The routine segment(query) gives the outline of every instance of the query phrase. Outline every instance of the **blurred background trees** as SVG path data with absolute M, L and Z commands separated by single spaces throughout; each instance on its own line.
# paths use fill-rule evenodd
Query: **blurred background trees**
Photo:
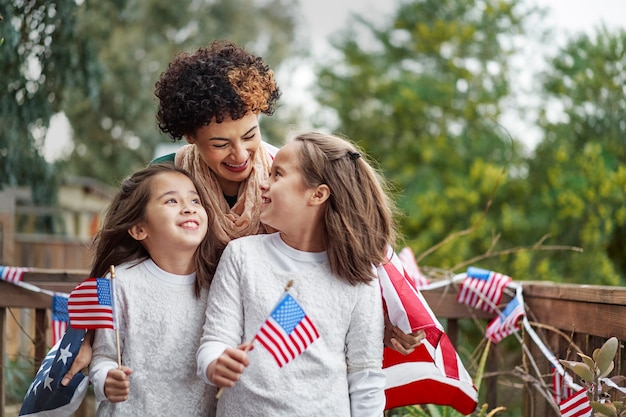
M 625 32 L 599 28 L 594 35 L 579 34 L 555 52 L 536 75 L 541 111 L 535 122 L 541 132 L 537 147 L 529 151 L 524 146 L 524 138 L 511 135 L 501 115 L 521 105 L 512 94 L 519 77 L 511 64 L 526 39 L 542 36 L 541 11 L 514 0 L 455 1 L 402 0 L 388 20 L 374 23 L 356 15 L 333 38 L 333 52 L 315 65 L 315 97 L 321 109 L 306 121 L 295 106 L 283 104 L 272 118 L 262 118 L 264 137 L 278 145 L 291 125 L 310 125 L 344 134 L 357 141 L 376 161 L 395 187 L 399 204 L 405 214 L 401 219 L 402 233 L 422 264 L 463 272 L 466 261 L 481 255 L 520 247 L 511 253 L 479 260 L 478 266 L 499 271 L 521 280 L 543 280 L 620 285 L 626 284 L 626 83 Z M 232 0 L 220 2 L 151 0 L 80 2 L 70 0 L 16 0 L 1 7 L 0 82 L 0 184 L 30 185 L 42 203 L 54 201 L 56 178 L 68 175 L 90 176 L 112 185 L 153 158 L 156 146 L 170 141 L 156 129 L 154 82 L 176 52 L 192 50 L 215 39 L 229 38 L 263 57 L 280 74 L 290 73 L 310 48 L 298 28 L 302 18 L 297 0 Z M 72 129 L 72 154 L 50 165 L 40 153 L 51 116 L 60 112 L 66 114 Z M 584 252 L 525 250 L 538 243 L 582 247 Z M 429 251 L 449 235 L 467 230 L 472 232 Z M 557 117 L 547 110 L 557 108 Z

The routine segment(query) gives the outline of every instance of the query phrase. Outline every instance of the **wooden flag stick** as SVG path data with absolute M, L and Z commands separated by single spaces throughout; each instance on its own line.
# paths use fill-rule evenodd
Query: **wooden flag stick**
M 243 351 L 248 352 L 252 347 L 254 341 L 254 337 L 252 341 L 247 344 Z M 221 387 L 217 392 L 215 399 L 219 399 L 220 398 L 225 388 L 226 387 Z M 286 292 L 290 289 L 293 284 L 293 279 L 287 283 L 287 284 L 284 289 L 285 293 Z
M 118 368 L 121 368 L 121 351 L 120 346 L 119 329 L 117 317 L 117 307 L 115 301 L 114 302 L 115 295 L 114 291 L 115 287 L 113 284 L 111 287 L 113 291 L 111 295 L 113 307 L 113 312 L 114 322 L 116 337 L 117 352 Z M 115 266 L 110 264 L 110 272 L 112 283 L 115 278 Z

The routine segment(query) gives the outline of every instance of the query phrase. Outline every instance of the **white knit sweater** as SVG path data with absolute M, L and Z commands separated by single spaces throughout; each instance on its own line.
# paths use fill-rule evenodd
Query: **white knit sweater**
M 297 251 L 284 244 L 278 234 L 244 237 L 230 242 L 223 254 L 211 287 L 202 341 L 198 354 L 198 374 L 206 380 L 207 365 L 220 354 L 225 346 L 235 347 L 244 342 L 251 341 L 281 296 L 288 281 L 295 280 L 290 293 L 298 302 L 315 325 L 320 335 L 303 353 L 281 368 L 277 364 L 271 354 L 258 342 L 249 354 L 250 363 L 235 386 L 225 390 L 217 405 L 217 416 L 382 416 L 384 405 L 384 376 L 381 371 L 383 346 L 383 314 L 380 290 L 377 281 L 353 286 L 331 273 L 324 253 L 309 253 Z
M 104 382 L 108 370 L 117 367 L 115 331 L 107 329 L 97 330 L 94 341 L 90 375 L 99 405 L 96 416 L 122 416 L 205 417 L 214 414 L 215 388 L 207 385 L 196 376 L 195 355 L 199 345 L 206 306 L 207 290 L 203 291 L 200 298 L 194 296 L 195 273 L 187 276 L 173 275 L 162 270 L 151 260 L 147 260 L 134 267 L 127 263 L 116 267 L 116 305 L 120 321 L 121 363 L 134 371 L 130 376 L 130 397 L 126 402 L 110 403 L 104 396 Z

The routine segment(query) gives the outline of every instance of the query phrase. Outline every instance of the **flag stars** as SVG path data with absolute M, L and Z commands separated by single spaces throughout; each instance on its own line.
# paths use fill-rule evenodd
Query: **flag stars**
M 54 379 L 49 377 L 49 376 L 50 375 L 46 376 L 44 384 L 44 388 L 49 390 L 52 391 L 52 387 L 51 384 L 54 380 Z
M 65 348 L 61 348 L 59 351 L 59 357 L 56 361 L 63 361 L 64 366 L 67 363 L 67 359 L 72 357 L 73 355 L 71 351 L 70 350 L 71 344 L 68 344 Z

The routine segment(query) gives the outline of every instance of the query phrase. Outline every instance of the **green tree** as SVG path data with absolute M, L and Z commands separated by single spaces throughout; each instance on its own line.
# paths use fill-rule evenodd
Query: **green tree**
M 548 231 L 556 241 L 582 247 L 584 253 L 571 257 L 551 259 L 549 267 L 543 264 L 541 274 L 552 280 L 564 279 L 582 283 L 624 285 L 626 281 L 626 99 L 623 92 L 626 81 L 626 34 L 623 30 L 612 33 L 602 26 L 593 36 L 582 34 L 569 41 L 551 62 L 544 78 L 544 87 L 547 97 L 546 109 L 556 102 L 562 106 L 562 115 L 556 120 L 543 113 L 539 123 L 546 134 L 529 163 L 529 182 L 535 185 L 531 211 L 536 214 L 533 227 L 539 226 Z
M 509 59 L 516 51 L 514 39 L 524 35 L 524 20 L 536 10 L 524 8 L 520 2 L 492 0 L 486 1 L 423 0 L 402 2 L 390 21 L 381 28 L 360 18 L 333 42 L 341 57 L 335 62 L 324 63 L 319 70 L 318 100 L 324 105 L 334 109 L 339 122 L 338 131 L 357 141 L 380 163 L 386 174 L 399 187 L 399 206 L 407 215 L 402 220 L 402 230 L 417 255 L 452 233 L 462 231 L 479 222 L 479 227 L 466 237 L 452 240 L 428 257 L 428 264 L 449 268 L 490 248 L 501 224 L 491 216 L 501 211 L 507 203 L 507 195 L 492 192 L 498 184 L 503 188 L 518 169 L 520 159 L 516 149 L 522 149 L 497 122 L 502 112 L 502 102 L 509 94 Z M 480 221 L 483 210 L 493 195 L 493 203 L 488 217 Z M 501 175 L 506 165 L 507 175 Z
M 97 61 L 103 68 L 103 77 L 97 97 L 91 97 L 82 90 L 74 88 L 70 94 L 71 100 L 65 110 L 74 131 L 75 149 L 68 162 L 63 162 L 66 170 L 98 178 L 106 182 L 115 183 L 122 177 L 145 164 L 152 158 L 156 145 L 171 140 L 159 132 L 155 121 L 156 105 L 154 86 L 159 75 L 176 53 L 193 50 L 216 39 L 229 39 L 247 47 L 264 58 L 275 70 L 283 60 L 298 53 L 295 41 L 295 2 L 278 0 L 260 2 L 251 0 L 201 1 L 184 0 L 175 2 L 159 0 L 133 0 L 118 6 L 108 1 L 85 2 L 79 13 L 79 36 L 92 39 L 96 43 Z
M 44 159 L 41 152 L 50 117 L 55 113 L 61 111 L 66 98 L 65 91 L 70 88 L 88 91 L 98 77 L 98 67 L 90 64 L 91 49 L 88 40 L 75 37 L 77 4 L 74 0 L 43 1 L 37 0 L 24 0 L 5 3 L 0 8 L 0 37 L 4 40 L 0 45 L 0 90 L 2 94 L 0 105 L 0 185 L 31 186 L 35 203 L 49 203 L 55 200 L 56 174 Z

